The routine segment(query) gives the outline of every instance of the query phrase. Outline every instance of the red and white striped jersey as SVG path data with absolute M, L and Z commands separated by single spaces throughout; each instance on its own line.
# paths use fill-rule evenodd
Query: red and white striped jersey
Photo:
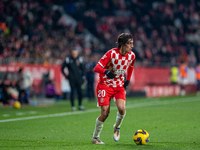
M 133 70 L 135 59 L 135 55 L 132 51 L 123 56 L 124 55 L 121 55 L 119 50 L 118 48 L 114 48 L 110 50 L 99 60 L 98 64 L 103 68 L 111 71 L 115 74 L 115 78 L 113 79 L 108 78 L 105 74 L 100 73 L 99 76 L 100 79 L 99 82 L 103 83 L 108 86 L 115 87 L 122 87 L 124 84 L 125 73 L 127 73 L 127 81 L 128 79 L 130 82 L 130 78 Z M 132 68 L 130 69 L 128 69 L 128 68 Z

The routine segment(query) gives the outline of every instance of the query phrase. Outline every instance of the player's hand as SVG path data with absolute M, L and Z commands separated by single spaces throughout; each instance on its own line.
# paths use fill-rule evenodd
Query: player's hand
M 131 81 L 126 80 L 124 83 L 124 87 L 126 90 L 126 88 L 130 82 Z
M 110 78 L 111 79 L 113 79 L 115 76 L 115 74 L 109 70 L 106 70 L 105 72 L 106 76 Z

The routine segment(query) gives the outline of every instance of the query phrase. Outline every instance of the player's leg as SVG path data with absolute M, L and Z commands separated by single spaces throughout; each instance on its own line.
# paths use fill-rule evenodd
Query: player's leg
M 118 110 L 116 118 L 116 122 L 113 126 L 114 130 L 114 134 L 113 137 L 116 142 L 119 141 L 120 137 L 120 127 L 125 116 L 126 111 L 125 110 L 125 101 L 123 99 L 119 99 L 114 103 L 116 103 Z
M 114 99 L 115 102 L 118 109 L 117 115 L 116 117 L 116 121 L 113 127 L 114 129 L 114 133 L 113 137 L 116 142 L 119 141 L 120 135 L 120 127 L 124 118 L 126 113 L 125 106 L 126 101 L 125 98 L 125 89 L 123 88 L 119 88 L 117 93 L 115 94 Z
M 74 104 L 74 97 L 75 83 L 72 81 L 70 81 L 70 89 L 71 87 L 70 99 L 72 110 L 73 111 L 77 110 L 76 109 L 75 105 Z
M 106 106 L 101 106 L 101 115 L 96 119 L 96 123 L 95 128 L 92 139 L 92 143 L 97 144 L 105 144 L 101 141 L 99 140 L 101 139 L 99 139 L 101 131 L 103 127 L 104 122 L 108 116 L 110 112 L 110 106 L 108 105 Z
M 115 125 L 116 127 L 120 127 L 121 123 L 122 123 L 123 119 L 125 116 L 126 111 L 125 108 L 125 102 L 127 102 L 122 99 L 118 99 L 115 103 L 116 103 L 118 110 L 116 120 L 116 124 Z
M 110 100 L 113 93 L 112 94 L 113 90 L 113 89 L 108 87 L 105 85 L 99 83 L 97 86 L 96 90 L 98 101 L 98 107 L 101 107 L 101 115 L 96 119 L 96 123 L 95 128 L 92 139 L 92 143 L 99 144 L 105 144 L 99 140 L 99 138 L 101 131 L 103 127 L 104 122 L 108 116 L 110 112 Z

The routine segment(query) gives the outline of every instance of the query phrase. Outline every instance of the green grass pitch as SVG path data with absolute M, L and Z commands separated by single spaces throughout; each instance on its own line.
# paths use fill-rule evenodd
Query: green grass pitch
M 152 150 L 195 150 L 200 149 L 200 97 L 195 95 L 187 95 L 189 96 L 177 97 L 147 98 L 127 98 L 126 108 L 126 116 L 121 126 L 121 137 L 118 143 L 113 140 L 113 125 L 115 122 L 117 110 L 113 100 L 111 103 L 111 112 L 104 125 L 100 138 L 106 145 L 96 145 L 91 143 L 91 139 L 94 129 L 96 119 L 100 113 L 100 108 L 96 108 L 96 101 L 90 102 L 84 99 L 83 103 L 87 110 L 85 111 L 79 111 L 71 112 L 70 104 L 68 100 L 62 101 L 57 101 L 54 105 L 24 106 L 19 109 L 15 109 L 11 107 L 0 107 L 0 149 L 3 150 L 51 150 L 91 150 L 96 149 L 101 150 L 123 150 L 128 149 L 141 150 L 145 149 Z M 146 145 L 136 145 L 133 140 L 133 134 L 139 129 L 144 129 L 148 131 L 150 135 L 150 142 Z

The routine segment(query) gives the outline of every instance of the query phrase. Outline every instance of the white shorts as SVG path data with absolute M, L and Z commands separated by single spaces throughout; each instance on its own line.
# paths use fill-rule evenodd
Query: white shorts
M 187 79 L 189 78 L 180 78 L 180 84 L 183 85 L 187 85 L 189 80 Z

